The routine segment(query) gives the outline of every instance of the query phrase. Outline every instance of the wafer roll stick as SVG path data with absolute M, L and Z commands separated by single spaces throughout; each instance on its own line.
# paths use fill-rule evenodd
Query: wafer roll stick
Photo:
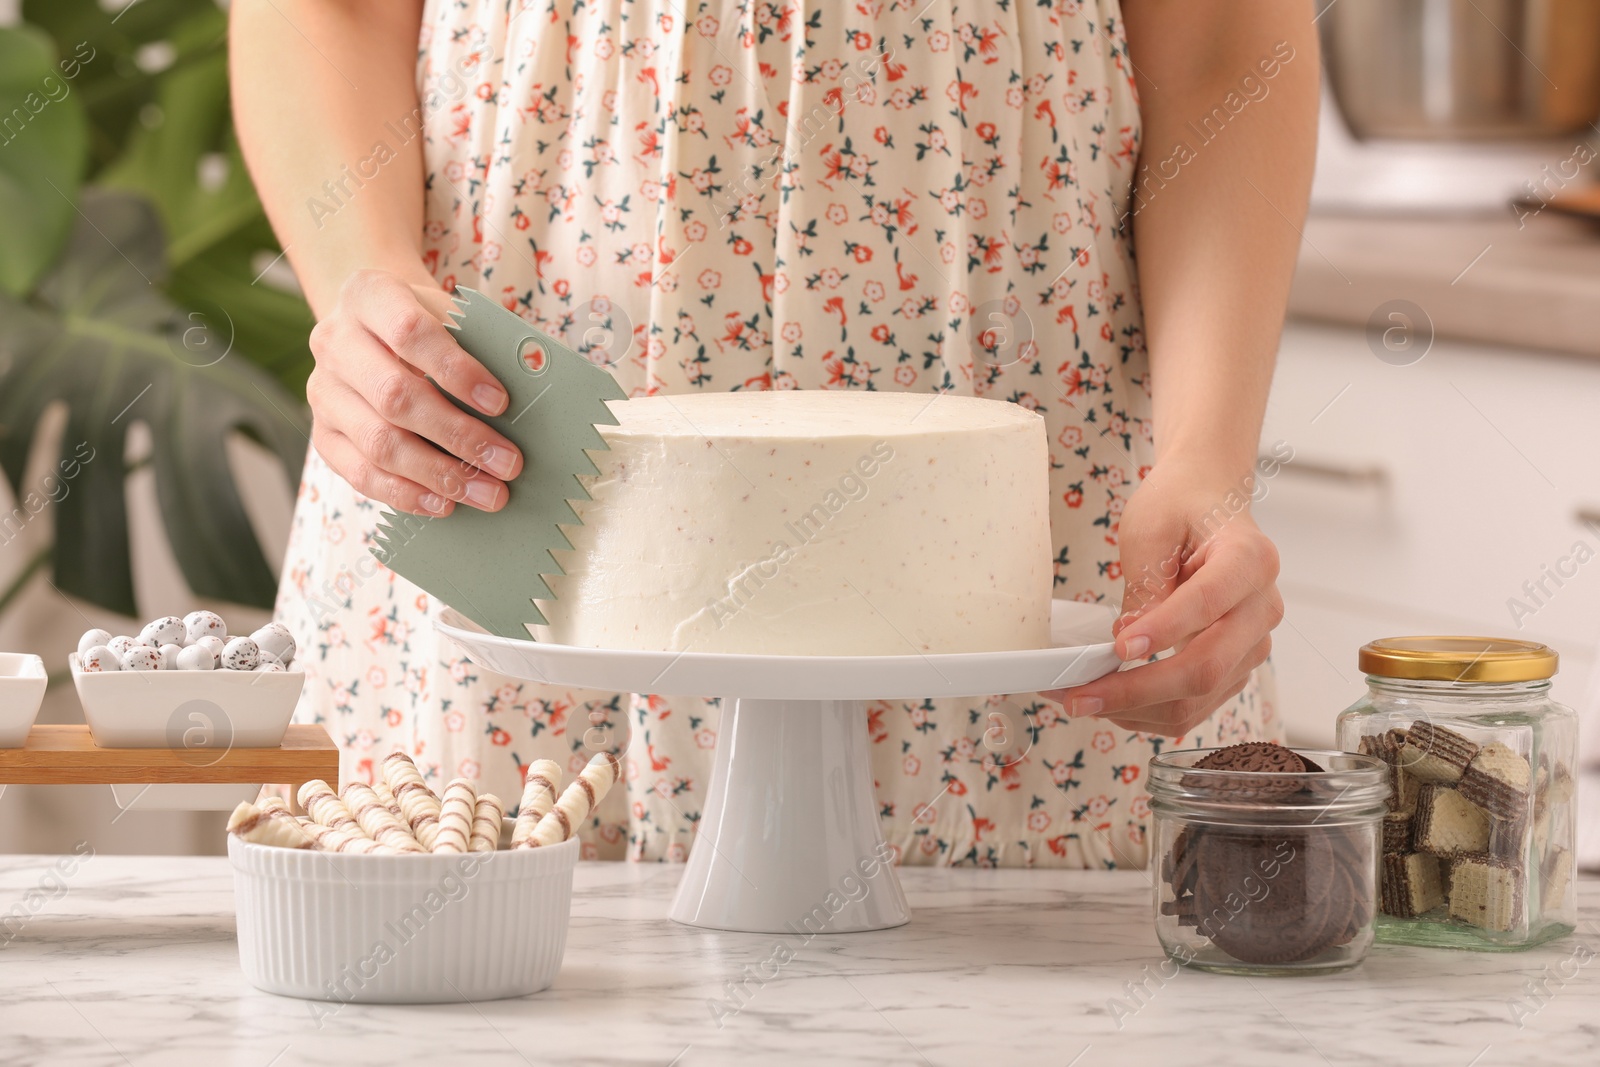
M 344 801 L 363 829 L 371 838 L 399 852 L 412 853 L 423 851 L 406 824 L 383 804 L 372 788 L 364 783 L 354 782 L 346 786 Z
M 464 779 L 457 778 L 452 780 L 446 787 L 442 800 L 437 834 L 432 852 L 466 852 L 469 848 L 476 805 L 476 793 L 472 784 Z
M 319 779 L 304 783 L 300 788 L 297 798 L 301 806 L 315 823 L 331 829 L 337 829 L 363 836 L 368 836 L 345 804 L 326 782 Z
M 396 752 L 385 758 L 382 767 L 383 779 L 399 803 L 403 815 L 417 840 L 423 848 L 431 851 L 435 843 L 441 806 L 440 799 L 428 787 L 410 757 L 401 752 Z
M 282 819 L 250 802 L 241 802 L 233 811 L 227 825 L 228 832 L 250 843 L 293 849 L 308 849 L 313 847 L 313 841 L 298 825 L 292 817 Z
M 554 760 L 542 759 L 533 762 L 526 775 L 525 784 L 512 837 L 512 848 L 529 847 L 527 842 L 537 824 L 553 807 L 557 798 L 562 776 L 560 767 Z
M 395 796 L 387 785 L 381 779 L 373 782 L 371 788 L 382 804 L 389 809 L 392 815 L 404 825 L 408 824 Z
M 594 756 L 579 775 L 561 794 L 555 805 L 536 825 L 529 839 L 530 848 L 560 843 L 574 835 L 578 824 L 590 814 L 621 775 L 620 762 L 611 753 L 601 753 Z
M 313 846 L 317 851 L 360 854 L 398 855 L 396 851 L 371 839 L 357 829 L 353 831 L 342 828 L 331 828 L 309 819 L 299 824 L 301 828 L 313 842 Z
M 469 852 L 492 852 L 498 849 L 504 810 L 503 802 L 493 793 L 483 793 L 477 797 L 474 812 L 469 845 Z

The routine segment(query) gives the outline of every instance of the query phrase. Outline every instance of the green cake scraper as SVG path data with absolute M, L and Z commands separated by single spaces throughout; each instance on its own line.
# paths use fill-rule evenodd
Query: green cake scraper
M 609 448 L 596 426 L 618 424 L 605 402 L 627 397 L 608 372 L 535 328 L 478 291 L 463 287 L 457 289 L 450 327 L 461 347 L 481 362 L 505 387 L 511 400 L 504 414 L 483 420 L 518 446 L 524 457 L 523 473 L 509 483 L 509 503 L 495 514 L 460 504 L 449 516 L 432 518 L 384 511 L 380 517 L 373 554 L 388 567 L 498 636 L 528 639 L 528 625 L 547 622 L 533 601 L 555 599 L 544 576 L 563 574 L 551 551 L 573 547 L 560 527 L 582 522 L 569 501 L 590 499 L 577 476 L 599 473 L 587 451 Z M 455 405 L 481 419 L 483 415 L 450 396 Z

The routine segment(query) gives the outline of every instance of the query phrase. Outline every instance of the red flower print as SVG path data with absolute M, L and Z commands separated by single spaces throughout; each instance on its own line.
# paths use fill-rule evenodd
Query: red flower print
M 1066 505 L 1070 508 L 1078 508 L 1082 506 L 1083 500 L 1083 493 L 1079 490 L 1073 489 L 1065 493 L 1063 498 Z
M 1103 753 L 1109 752 L 1115 745 L 1115 738 L 1113 732 L 1106 730 L 1101 730 L 1094 734 L 1091 741 L 1091 746 L 1097 751 Z

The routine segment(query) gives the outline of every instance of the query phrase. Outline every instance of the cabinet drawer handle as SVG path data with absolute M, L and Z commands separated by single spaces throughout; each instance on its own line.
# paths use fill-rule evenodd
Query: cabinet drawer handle
M 1306 459 L 1298 457 L 1281 464 L 1281 471 L 1351 486 L 1383 487 L 1389 483 L 1389 475 L 1385 469 L 1376 465 L 1357 467 Z M 1269 457 L 1261 457 L 1263 462 L 1270 462 Z M 1594 515 L 1600 520 L 1600 511 Z

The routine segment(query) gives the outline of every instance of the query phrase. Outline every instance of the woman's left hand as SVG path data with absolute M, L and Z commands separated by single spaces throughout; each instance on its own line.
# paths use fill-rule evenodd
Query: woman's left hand
M 1176 649 L 1170 657 L 1108 675 L 1084 685 L 1042 694 L 1062 703 L 1071 717 L 1099 716 L 1129 730 L 1174 737 L 1185 734 L 1245 687 L 1253 670 L 1267 659 L 1271 646 L 1270 632 L 1283 618 L 1283 603 L 1276 586 L 1278 556 L 1274 545 L 1255 524 L 1248 510 L 1257 475 L 1227 484 L 1178 464 L 1158 464 L 1127 503 L 1118 528 L 1125 593 L 1121 613 L 1113 627 L 1116 651 L 1125 662 L 1143 661 L 1153 653 Z

